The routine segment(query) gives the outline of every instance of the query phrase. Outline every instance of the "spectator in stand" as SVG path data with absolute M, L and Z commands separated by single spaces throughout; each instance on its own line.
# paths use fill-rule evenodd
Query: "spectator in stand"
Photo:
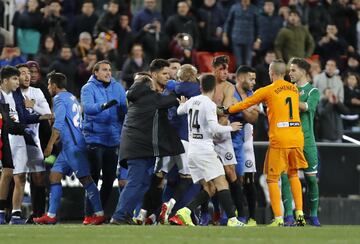
M 260 42 L 258 43 L 260 44 L 258 48 L 260 56 L 263 56 L 268 50 L 272 50 L 274 47 L 274 42 L 277 34 L 282 27 L 283 25 L 281 17 L 275 12 L 275 8 L 274 1 L 272 0 L 265 0 L 263 8 L 263 12 L 259 15 L 258 22 L 258 30 Z
M 129 25 L 129 19 L 128 15 L 123 14 L 119 16 L 119 19 L 115 27 L 115 31 L 117 35 L 117 42 L 118 40 L 117 49 L 117 53 L 118 59 L 116 63 L 116 65 L 120 71 L 130 51 L 135 38 L 132 30 L 130 26 Z
M 289 4 L 290 8 L 294 8 L 300 13 L 301 19 L 302 24 L 308 26 L 309 30 L 313 37 L 315 41 L 318 41 L 323 33 L 325 33 L 327 24 L 331 23 L 330 22 L 330 16 L 328 12 L 323 6 L 322 1 L 316 0 L 302 0 L 298 1 L 290 1 Z
M 231 8 L 236 2 L 236 0 L 218 0 L 217 3 L 217 4 L 220 9 L 222 13 L 222 16 L 228 16 L 229 13 Z
M 318 53 L 319 53 L 322 64 L 325 65 L 325 62 L 330 59 L 334 59 L 338 61 L 340 61 L 341 55 L 345 55 L 347 47 L 346 41 L 341 37 L 337 36 L 338 32 L 336 25 L 332 24 L 328 24 L 326 27 L 326 32 L 324 36 L 318 41 Z
M 319 59 L 314 59 L 316 60 L 309 61 L 309 62 L 311 66 L 310 70 L 310 74 L 309 74 L 311 79 L 310 82 L 313 83 L 314 79 L 314 77 L 318 75 L 322 72 L 321 63 Z
M 166 22 L 165 27 L 165 31 L 168 36 L 172 39 L 173 39 L 180 33 L 186 33 L 190 35 L 192 37 L 193 41 L 193 46 L 194 48 L 198 48 L 200 43 L 200 39 L 199 32 L 196 20 L 194 17 L 188 15 L 190 8 L 189 4 L 185 1 L 180 1 L 177 5 L 177 14 L 170 16 Z
M 351 73 L 356 73 L 354 74 L 360 75 L 360 58 L 359 54 L 355 53 L 349 53 L 348 56 L 347 65 L 345 69 L 345 74 L 350 72 Z
M 357 18 L 357 14 L 355 10 L 353 9 L 349 3 L 349 0 L 337 0 L 339 1 L 334 1 L 333 6 L 334 4 L 334 12 L 332 16 L 332 19 L 337 27 L 339 32 L 339 36 L 345 38 L 346 42 L 351 46 L 350 49 L 352 52 L 356 46 L 356 36 L 355 34 Z
M 29 55 L 29 57 L 33 57 L 38 51 L 40 43 L 41 32 L 43 28 L 42 27 L 42 21 L 43 17 L 39 10 L 39 5 L 38 0 L 28 0 L 26 4 L 26 9 L 22 12 L 17 11 L 14 16 L 12 23 L 16 29 L 16 36 L 17 46 L 21 49 L 22 54 Z
M 81 60 L 85 57 L 86 57 L 87 53 L 91 50 L 93 46 L 92 43 L 92 38 L 89 32 L 82 32 L 79 36 L 78 38 L 79 40 L 74 49 L 73 48 L 74 58 Z
M 280 30 L 276 37 L 274 46 L 277 57 L 282 59 L 286 62 L 288 62 L 290 58 L 294 57 L 305 58 L 309 58 L 313 53 L 315 46 L 313 38 L 307 28 L 301 24 L 300 19 L 299 13 L 295 10 L 291 10 L 288 18 L 287 25 Z
M 276 59 L 276 55 L 274 51 L 275 50 L 268 50 L 265 55 L 263 62 L 255 66 L 256 74 L 256 83 L 254 87 L 254 90 L 268 85 L 271 84 L 270 78 L 268 73 L 269 67 L 272 61 L 273 61 Z
M 95 26 L 94 31 L 94 36 L 96 37 L 102 32 L 113 34 L 115 29 L 115 26 L 118 21 L 119 17 L 119 2 L 116 0 L 110 0 L 108 4 L 107 9 L 99 18 Z
M 351 116 L 352 115 L 356 115 L 360 116 L 360 88 L 359 83 L 360 85 L 360 80 L 359 75 L 358 75 L 354 73 L 348 73 L 345 78 L 344 81 L 344 104 L 349 108 Z M 359 117 L 355 120 L 350 122 L 347 121 L 347 125 L 350 126 L 354 126 L 358 125 L 359 127 Z
M 318 106 L 319 122 L 319 139 L 324 142 L 341 142 L 343 133 L 343 124 L 340 114 L 349 114 L 349 109 L 340 101 L 331 88 L 326 88 L 323 92 L 323 97 L 322 97 Z
M 290 8 L 287 6 L 281 6 L 279 9 L 278 14 L 282 19 L 282 24 L 284 27 L 287 23 L 290 13 Z
M 134 44 L 131 50 L 130 58 L 129 56 L 127 60 L 126 60 L 122 69 L 121 79 L 125 82 L 125 88 L 126 90 L 130 88 L 134 81 L 133 76 L 135 73 L 147 70 L 149 66 L 149 63 L 147 59 L 144 55 L 143 48 L 141 44 Z
M 93 71 L 94 66 L 98 61 L 96 53 L 94 50 L 90 50 L 87 54 L 82 60 L 82 62 L 78 65 L 77 70 L 77 76 L 79 84 L 80 88 L 81 87 L 84 85 L 85 85 L 89 78 L 92 74 L 92 69 Z
M 225 22 L 225 16 L 222 15 L 223 13 L 218 5 L 216 5 L 216 0 L 204 0 L 203 6 L 199 9 L 198 13 L 199 17 L 199 23 L 200 35 L 202 38 L 202 47 L 199 49 L 211 52 L 222 51 L 226 49 L 223 44 L 222 41 L 223 26 Z
M 44 15 L 43 21 L 43 25 L 46 31 L 42 34 L 47 34 L 51 35 L 55 37 L 56 42 L 62 45 L 68 42 L 67 35 L 66 35 L 68 28 L 68 21 L 66 17 L 61 15 L 61 9 L 62 9 L 61 5 L 60 0 L 51 0 L 48 4 L 43 10 Z
M 44 78 L 50 72 L 49 68 L 52 62 L 57 58 L 58 54 L 58 46 L 53 36 L 47 35 L 44 38 L 39 51 L 37 54 L 34 59 L 38 62 L 41 68 L 41 74 Z
M 322 98 L 326 95 L 325 90 L 328 88 L 331 89 L 331 93 L 335 96 L 336 100 L 342 103 L 344 102 L 344 94 L 343 83 L 340 76 L 338 75 L 339 71 L 337 67 L 337 64 L 335 60 L 330 59 L 326 62 L 325 69 L 322 73 L 314 77 L 314 87 L 318 88 Z M 328 93 L 327 95 L 330 96 Z
M 113 70 L 119 70 L 119 67 L 116 67 L 116 62 L 118 58 L 117 53 L 117 38 L 113 38 L 116 36 L 108 33 L 102 32 L 101 32 L 98 37 L 95 41 L 95 45 L 94 49 L 97 55 L 99 60 L 108 60 L 113 66 L 112 65 Z
M 147 25 L 139 32 L 138 33 L 137 38 L 138 42 L 142 43 L 146 57 L 150 60 L 161 57 L 168 56 L 168 49 L 163 47 L 167 46 L 169 42 L 168 38 L 166 34 L 163 30 L 162 25 L 160 21 L 155 20 L 151 25 Z
M 65 74 L 67 78 L 67 90 L 76 96 L 79 97 L 80 93 L 80 88 L 81 88 L 77 81 L 76 77 L 77 67 L 77 63 L 74 57 L 73 56 L 71 48 L 67 45 L 63 45 L 60 50 L 60 54 L 58 58 L 51 64 L 49 69 L 52 71 L 55 70 L 56 72 Z
M 0 67 L 7 66 L 5 65 L 15 66 L 18 64 L 26 62 L 26 59 L 24 55 L 22 55 L 20 49 L 17 47 L 4 47 L 1 53 L 0 60 Z
M 237 66 L 244 65 L 251 66 L 253 48 L 254 44 L 259 45 L 260 39 L 258 39 L 257 26 L 258 11 L 257 7 L 251 4 L 249 0 L 241 0 L 232 6 L 224 26 L 223 41 L 224 45 L 227 46 L 232 42 L 232 49 L 236 59 Z
M 161 0 L 161 13 L 164 18 L 164 20 L 167 20 L 170 16 L 175 14 L 176 12 L 176 8 L 178 1 L 179 0 Z
M 162 23 L 163 21 L 162 17 L 160 13 L 156 11 L 156 0 L 144 0 L 144 8 L 135 14 L 131 25 L 132 29 L 134 32 L 136 34 L 142 30 L 147 31 L 149 30 L 154 21 L 158 21 Z
M 94 28 L 97 22 L 98 18 L 97 14 L 94 11 L 94 4 L 92 0 L 84 0 L 82 4 L 81 12 L 82 13 L 76 16 L 75 15 L 75 19 L 72 25 L 71 38 L 71 44 L 75 46 L 78 37 L 80 33 L 85 32 L 92 33 L 94 32 Z
M 196 51 L 197 50 L 193 48 L 193 40 L 191 36 L 189 34 L 185 33 L 178 33 L 172 41 L 171 41 L 169 46 L 172 57 L 179 59 L 182 64 L 190 64 L 196 62 L 192 59 L 194 59 Z

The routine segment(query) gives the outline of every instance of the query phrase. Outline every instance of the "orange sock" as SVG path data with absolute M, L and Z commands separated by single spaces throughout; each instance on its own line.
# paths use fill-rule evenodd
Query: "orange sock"
M 289 178 L 290 183 L 294 201 L 295 203 L 295 209 L 298 210 L 303 210 L 302 192 L 302 188 L 301 183 L 298 176 L 294 176 L 294 177 Z
M 268 182 L 268 186 L 270 195 L 271 206 L 275 217 L 279 217 L 282 216 L 282 213 L 280 205 L 281 201 L 280 190 L 277 182 Z

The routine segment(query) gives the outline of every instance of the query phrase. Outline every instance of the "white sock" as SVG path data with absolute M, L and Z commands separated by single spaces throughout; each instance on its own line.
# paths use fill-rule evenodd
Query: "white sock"
M 100 212 L 95 212 L 95 215 L 98 216 L 104 216 L 104 211 L 98 211 Z
M 47 213 L 47 215 L 51 218 L 53 218 L 57 215 L 55 214 Z

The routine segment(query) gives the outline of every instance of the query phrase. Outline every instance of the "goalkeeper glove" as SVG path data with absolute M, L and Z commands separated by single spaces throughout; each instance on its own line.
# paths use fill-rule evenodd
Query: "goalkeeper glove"
M 101 105 L 101 109 L 104 110 L 105 110 L 119 103 L 114 99 L 110 101 Z

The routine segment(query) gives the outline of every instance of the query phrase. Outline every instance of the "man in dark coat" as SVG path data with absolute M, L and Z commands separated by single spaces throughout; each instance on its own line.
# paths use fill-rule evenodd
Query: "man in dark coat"
M 167 109 L 178 104 L 178 102 L 175 95 L 170 95 L 164 96 L 154 91 L 152 85 L 152 79 L 146 75 L 136 75 L 134 84 L 130 88 L 127 93 L 128 105 L 128 112 L 123 125 L 120 148 L 120 162 L 122 166 L 127 160 L 128 172 L 128 182 L 120 196 L 116 210 L 111 219 L 111 224 L 130 224 L 133 211 L 142 198 L 150 183 L 150 179 L 153 172 L 153 167 L 155 163 L 155 157 L 171 156 L 183 153 L 184 149 L 180 140 L 176 132 L 169 123 L 167 116 Z

